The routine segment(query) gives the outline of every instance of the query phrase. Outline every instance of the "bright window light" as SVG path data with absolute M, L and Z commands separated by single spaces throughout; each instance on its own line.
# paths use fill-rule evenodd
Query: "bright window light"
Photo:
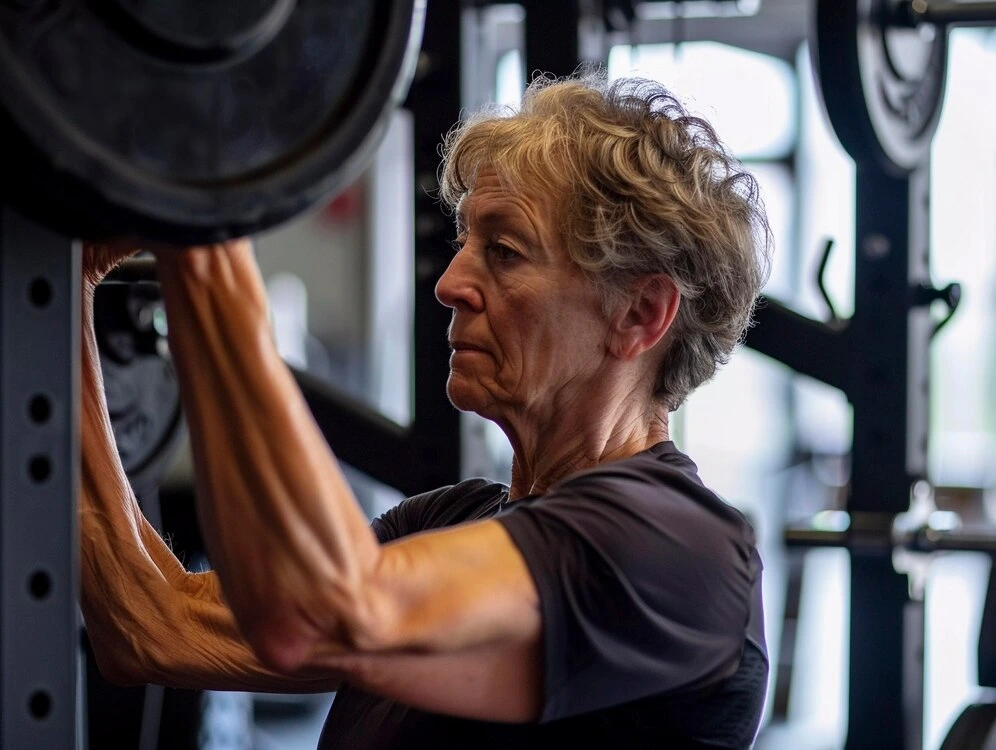
M 760 0 L 737 0 L 733 3 L 729 0 L 696 0 L 668 1 L 654 0 L 656 1 L 638 3 L 635 8 L 637 17 L 643 20 L 647 20 L 683 18 L 705 18 L 751 16 L 757 13 L 761 4 Z
M 496 103 L 507 106 L 518 108 L 525 88 L 525 78 L 521 52 L 517 49 L 512 49 L 507 52 L 499 59 L 496 70 Z
M 705 117 L 740 159 L 766 159 L 786 157 L 794 147 L 797 129 L 796 76 L 791 66 L 778 58 L 715 42 L 700 41 L 679 44 L 617 45 L 610 50 L 607 72 L 612 79 L 628 75 L 638 75 L 659 81 L 674 92 L 690 110 Z

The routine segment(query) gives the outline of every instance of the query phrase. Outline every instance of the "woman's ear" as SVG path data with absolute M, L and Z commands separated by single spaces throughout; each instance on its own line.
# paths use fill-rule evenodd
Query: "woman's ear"
M 619 359 L 632 360 L 644 352 L 653 348 L 663 339 L 673 323 L 680 304 L 680 292 L 673 278 L 665 274 L 654 274 L 639 278 L 613 315 L 610 322 L 609 349 Z

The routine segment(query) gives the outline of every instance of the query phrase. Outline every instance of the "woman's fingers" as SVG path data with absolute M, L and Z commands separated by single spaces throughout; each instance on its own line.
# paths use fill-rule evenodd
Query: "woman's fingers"
M 98 285 L 110 271 L 114 269 L 121 261 L 137 253 L 142 248 L 136 240 L 127 240 L 123 239 L 100 243 L 84 242 L 82 248 L 82 269 L 84 283 L 93 286 Z

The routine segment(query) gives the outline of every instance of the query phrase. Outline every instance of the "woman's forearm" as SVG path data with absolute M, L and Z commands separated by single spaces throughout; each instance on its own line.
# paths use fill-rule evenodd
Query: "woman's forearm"
M 326 655 L 322 667 L 308 665 L 296 675 L 281 674 L 267 668 L 257 659 L 241 634 L 213 573 L 194 574 L 188 573 L 143 514 L 118 460 L 104 395 L 96 342 L 86 304 L 82 346 L 81 390 L 83 440 L 80 513 L 82 606 L 90 640 L 102 671 L 109 679 L 126 684 L 151 682 L 176 687 L 196 689 L 319 692 L 334 690 L 339 678 Z
M 96 341 L 89 315 L 90 307 L 86 299 L 82 340 L 81 383 L 82 437 L 80 514 L 81 560 L 81 602 L 90 637 L 102 669 L 111 676 L 123 680 L 141 679 L 142 664 L 147 663 L 150 644 L 168 642 L 173 610 L 177 605 L 177 589 L 185 585 L 185 572 L 143 516 L 118 459 L 105 402 Z M 149 532 L 157 538 L 162 549 L 148 545 Z
M 176 366 L 193 450 L 200 517 L 212 562 L 220 577 L 228 601 L 249 641 L 268 664 L 289 669 L 301 664 L 314 647 L 336 633 L 352 645 L 362 647 L 384 621 L 362 584 L 377 562 L 380 548 L 271 338 L 265 293 L 248 241 L 238 241 L 219 246 L 158 254 L 158 266 L 170 327 L 170 347 Z

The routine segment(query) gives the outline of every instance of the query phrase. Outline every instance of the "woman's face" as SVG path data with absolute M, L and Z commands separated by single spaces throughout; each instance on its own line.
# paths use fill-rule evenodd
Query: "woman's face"
M 448 336 L 452 351 L 447 391 L 451 402 L 460 410 L 473 411 L 500 423 L 519 413 L 543 418 L 565 407 L 582 403 L 608 354 L 606 347 L 608 325 L 595 287 L 569 257 L 557 227 L 554 211 L 556 196 L 539 196 L 504 188 L 494 172 L 483 172 L 459 209 L 457 251 L 435 288 L 438 301 L 454 310 Z

